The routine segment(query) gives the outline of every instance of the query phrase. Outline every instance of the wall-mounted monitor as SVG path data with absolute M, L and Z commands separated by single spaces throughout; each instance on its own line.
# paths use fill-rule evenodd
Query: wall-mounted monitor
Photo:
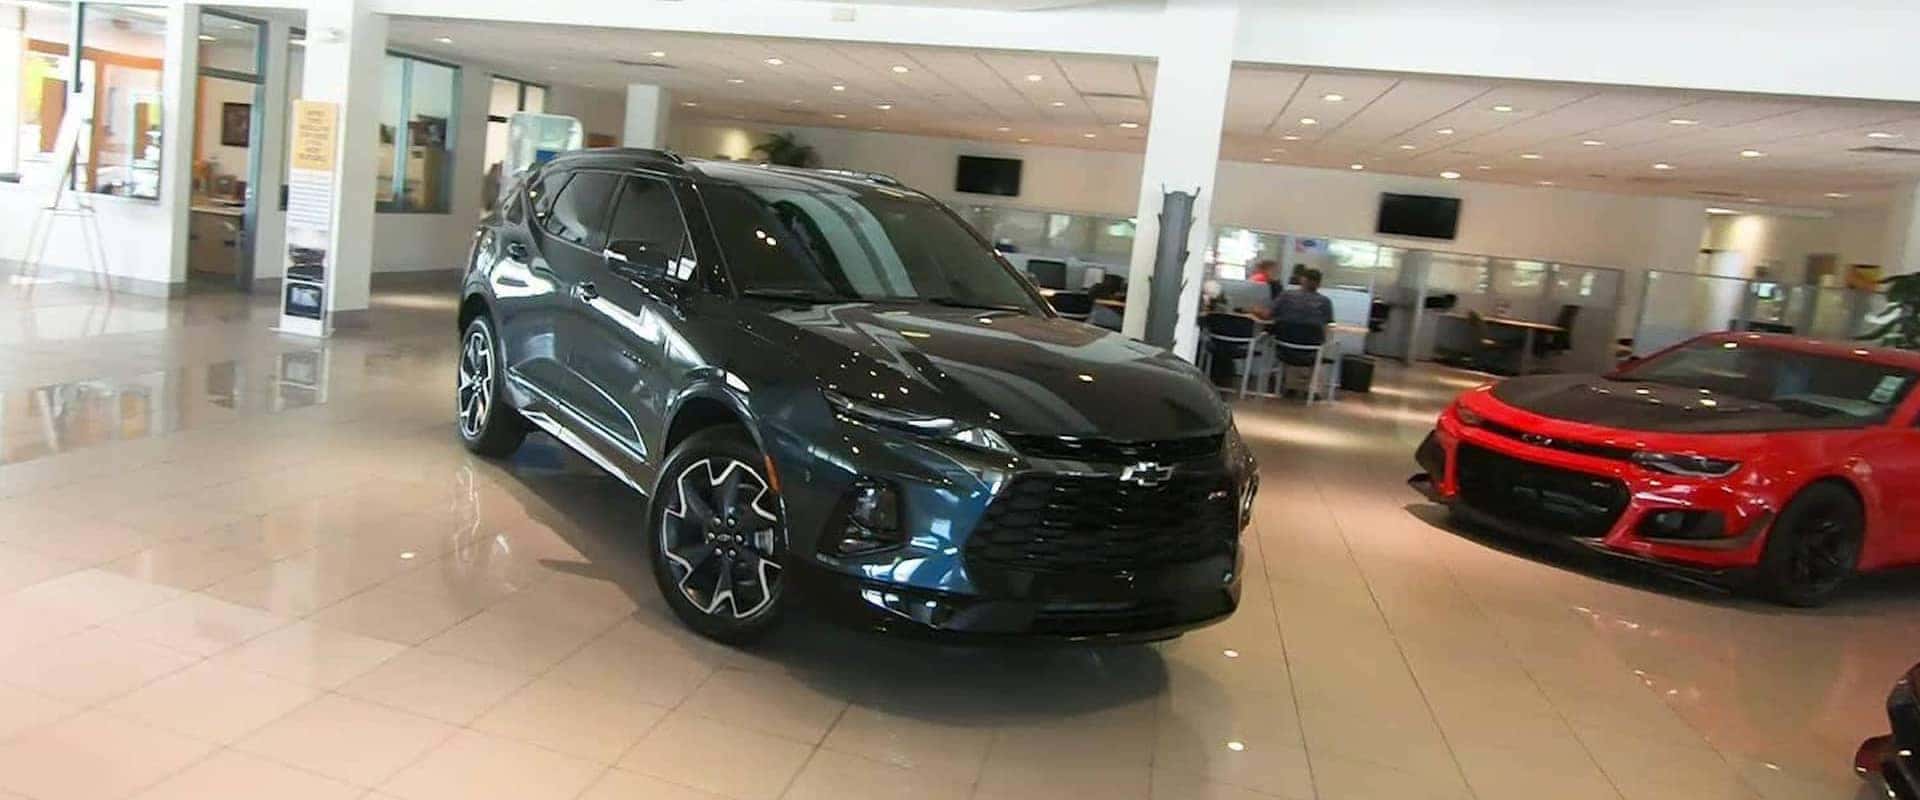
M 1461 201 L 1456 198 L 1382 193 L 1375 232 L 1382 234 L 1451 240 L 1456 237 Z
M 965 193 L 1005 196 L 1018 196 L 1020 192 L 1023 162 L 1019 160 L 972 156 L 959 156 L 954 191 Z

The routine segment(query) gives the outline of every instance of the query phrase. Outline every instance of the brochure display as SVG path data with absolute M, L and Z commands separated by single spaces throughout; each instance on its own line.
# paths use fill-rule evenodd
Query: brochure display
M 336 173 L 337 104 L 303 100 L 294 102 L 291 129 L 291 159 L 287 191 L 286 232 L 286 254 L 279 331 L 322 338 L 330 333 L 328 314 L 333 277 L 329 252 Z

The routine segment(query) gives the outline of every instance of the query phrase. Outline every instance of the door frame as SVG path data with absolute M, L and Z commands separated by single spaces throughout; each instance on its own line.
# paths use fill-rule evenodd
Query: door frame
M 242 211 L 242 221 L 235 259 L 236 288 L 243 293 L 250 293 L 253 289 L 255 271 L 254 252 L 260 214 L 259 177 L 265 158 L 261 151 L 266 111 L 264 107 L 269 23 L 265 20 L 203 6 L 198 9 L 202 17 L 211 16 L 255 26 L 253 74 L 199 65 L 196 78 L 214 78 L 249 84 L 253 87 L 249 121 L 248 157 L 245 177 L 247 184 Z M 206 116 L 196 108 L 195 141 L 195 155 L 199 155 L 199 144 L 207 133 L 200 128 Z M 196 105 L 204 104 L 204 92 L 196 92 Z

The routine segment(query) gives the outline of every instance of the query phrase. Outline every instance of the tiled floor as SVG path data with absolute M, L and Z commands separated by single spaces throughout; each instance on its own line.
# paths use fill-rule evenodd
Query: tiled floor
M 1878 707 L 1893 677 L 1920 655 L 1920 583 L 1881 579 L 1824 612 L 1781 610 L 1449 530 L 1404 487 L 1411 451 L 1442 401 L 1471 379 L 1439 371 L 1384 369 L 1375 393 L 1311 409 L 1272 401 L 1243 406 L 1240 421 L 1265 470 L 1241 611 L 1226 623 L 1159 646 L 1035 651 L 946 649 L 801 623 L 762 649 L 735 652 L 692 637 L 672 622 L 639 564 L 634 497 L 542 436 L 508 465 L 467 458 L 449 430 L 453 306 L 442 280 L 378 292 L 372 326 L 321 344 L 273 335 L 267 300 L 215 294 L 168 302 L 45 285 L 0 284 L 0 799 L 21 798 L 848 798 L 1550 798 L 1798 800 L 1865 796 L 1848 769 L 1854 743 L 1885 726 Z

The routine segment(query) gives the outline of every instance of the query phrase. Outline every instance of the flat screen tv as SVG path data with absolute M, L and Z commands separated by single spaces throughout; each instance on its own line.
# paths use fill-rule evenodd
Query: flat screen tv
M 1382 193 L 1376 229 L 1381 234 L 1450 240 L 1456 237 L 1461 201 L 1455 198 Z
M 1023 162 L 1019 160 L 972 156 L 959 156 L 955 186 L 956 192 L 1004 196 L 1019 196 Z

